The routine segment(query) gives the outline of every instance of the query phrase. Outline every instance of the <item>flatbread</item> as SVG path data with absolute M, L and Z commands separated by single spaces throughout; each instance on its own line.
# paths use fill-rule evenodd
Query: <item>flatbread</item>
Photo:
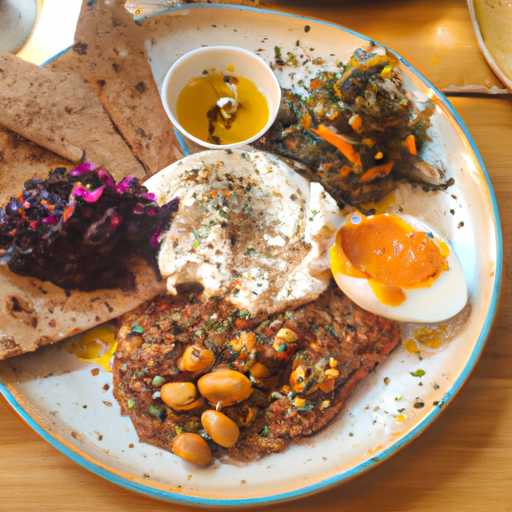
M 86 78 L 109 114 L 112 120 L 136 156 L 144 165 L 148 173 L 152 175 L 182 157 L 181 150 L 172 126 L 163 108 L 158 89 L 155 83 L 145 48 L 145 29 L 135 23 L 132 17 L 124 8 L 124 0 L 98 0 L 94 2 L 83 1 L 75 36 L 75 43 L 71 50 L 63 54 L 46 66 L 52 70 L 78 72 Z
M 88 292 L 76 291 L 68 292 L 48 282 L 42 282 L 35 278 L 19 276 L 10 272 L 6 265 L 0 265 L 0 360 L 34 350 L 41 346 L 54 343 L 70 336 L 81 332 L 126 313 L 139 305 L 165 291 L 165 282 L 157 280 L 155 273 L 144 261 L 137 259 L 132 266 L 136 279 L 136 287 L 133 291 L 125 292 L 117 289 Z
M 68 292 L 50 283 L 29 277 L 19 276 L 9 271 L 7 265 L 0 265 L 0 360 L 9 357 L 33 350 L 43 345 L 53 343 L 116 317 L 131 310 L 145 300 L 149 300 L 165 290 L 165 282 L 158 281 L 154 271 L 143 260 L 135 260 L 133 269 L 136 279 L 136 289 L 126 292 L 117 289 L 88 292 L 74 291 Z M 0 126 L 0 205 L 5 204 L 10 197 L 19 193 L 25 181 L 33 177 L 46 180 L 50 171 L 57 167 L 73 168 L 75 164 L 47 150 Z M 123 173 L 118 173 L 117 179 L 124 177 Z
M 117 181 L 129 175 L 142 179 L 148 176 L 144 167 L 153 174 L 182 156 L 174 132 L 163 109 L 144 48 L 144 36 L 122 7 L 122 2 L 84 2 L 78 30 L 78 44 L 46 69 L 35 67 L 9 55 L 2 55 L 0 62 L 0 96 L 4 102 L 0 104 L 0 171 L 0 205 L 5 204 L 10 197 L 19 193 L 25 181 L 33 177 L 45 180 L 55 167 L 72 168 L 82 156 L 108 169 Z M 155 271 L 144 261 L 135 257 L 131 269 L 136 279 L 135 290 L 66 291 L 48 282 L 11 273 L 6 265 L 0 265 L 0 359 L 32 351 L 43 345 L 50 344 L 120 316 L 146 301 L 165 291 L 165 281 L 158 281 Z M 143 167 L 133 153 L 143 161 Z M 20 133 L 38 143 L 31 142 Z
M 154 270 L 144 261 L 136 259 L 131 267 L 136 279 L 136 286 L 134 290 L 124 292 L 118 289 L 89 292 L 75 291 L 68 292 L 48 282 L 42 282 L 35 278 L 19 276 L 9 271 L 7 265 L 0 265 L 0 360 L 9 357 L 34 350 L 40 346 L 50 344 L 124 314 L 144 302 L 165 291 L 165 281 L 158 281 Z M 57 167 L 73 168 L 75 164 L 49 151 L 0 126 L 0 205 L 5 204 L 10 197 L 19 193 L 25 181 L 33 177 L 46 180 L 50 171 Z M 113 175 L 118 181 L 126 176 L 121 169 Z
M 107 168 L 111 173 L 127 176 L 135 176 L 142 180 L 145 176 L 144 169 L 134 156 L 122 137 L 117 133 L 107 113 L 89 85 L 80 75 L 68 73 L 57 73 L 40 67 L 7 53 L 0 53 L 0 124 L 72 162 L 78 162 L 84 159 Z
M 25 181 L 34 177 L 42 180 L 47 179 L 50 171 L 58 167 L 64 167 L 69 170 L 76 165 L 48 150 L 29 141 L 4 127 L 0 126 L 0 205 L 4 205 L 9 198 L 16 195 L 20 192 Z

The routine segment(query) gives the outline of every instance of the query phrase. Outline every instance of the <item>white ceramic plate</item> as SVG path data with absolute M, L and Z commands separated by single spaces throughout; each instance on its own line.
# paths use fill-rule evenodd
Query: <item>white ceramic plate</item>
M 0 391 L 21 417 L 51 444 L 88 469 L 120 485 L 163 500 L 214 507 L 269 503 L 299 497 L 348 480 L 383 461 L 426 429 L 450 402 L 468 378 L 481 353 L 496 310 L 501 272 L 502 241 L 495 198 L 481 160 L 468 132 L 447 100 L 402 59 L 401 65 L 409 89 L 433 98 L 437 106 L 431 133 L 434 142 L 425 158 L 443 166 L 457 182 L 445 192 L 428 193 L 404 185 L 396 194 L 392 210 L 400 207 L 436 226 L 453 245 L 461 259 L 469 285 L 471 304 L 466 320 L 454 339 L 438 350 L 424 351 L 422 360 L 400 347 L 356 389 L 339 415 L 325 430 L 305 444 L 242 467 L 217 464 L 204 470 L 187 465 L 170 453 L 139 442 L 129 419 L 120 415 L 119 407 L 112 396 L 112 375 L 96 365 L 82 362 L 65 350 L 69 341 L 2 362 L 0 366 Z M 289 50 L 304 55 L 346 61 L 355 49 L 370 45 L 369 39 L 335 25 L 306 18 L 257 9 L 214 5 L 189 5 L 158 17 L 158 28 L 147 46 L 156 81 L 161 84 L 164 74 L 177 57 L 198 46 L 226 44 L 244 47 L 271 61 L 277 45 L 284 56 Z M 422 377 L 414 377 L 411 373 L 419 369 L 426 373 Z

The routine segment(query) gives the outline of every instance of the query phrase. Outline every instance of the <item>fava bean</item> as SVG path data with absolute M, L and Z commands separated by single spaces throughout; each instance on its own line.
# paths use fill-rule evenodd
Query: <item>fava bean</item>
M 207 433 L 209 434 L 214 442 L 224 447 L 229 448 L 235 445 L 240 435 L 240 431 L 236 423 L 223 413 L 213 410 L 208 410 L 203 412 L 201 419 L 202 424 Z
M 177 364 L 180 371 L 187 371 L 199 374 L 204 373 L 210 370 L 214 363 L 214 356 L 213 352 L 207 349 L 203 349 L 194 345 L 189 345 L 185 350 Z
M 250 369 L 250 374 L 256 379 L 264 379 L 270 376 L 270 373 L 268 369 L 262 364 L 258 362 L 256 362 Z
M 234 370 L 226 369 L 221 369 L 207 374 L 201 377 L 198 382 L 198 387 L 201 394 L 215 407 L 220 407 L 229 406 L 240 402 L 248 398 L 253 391 L 250 380 L 243 374 Z
M 161 398 L 164 402 L 167 405 L 173 409 L 178 410 L 182 410 L 187 406 L 195 401 L 197 396 L 197 391 L 195 385 L 189 382 L 174 382 L 172 383 L 167 383 L 161 387 Z
M 241 405 L 226 409 L 225 412 L 227 416 L 231 419 L 240 427 L 246 427 L 251 425 L 255 421 L 258 410 L 257 406 L 250 405 L 246 403 Z
M 189 404 L 188 404 L 181 406 L 179 410 L 183 411 L 187 411 L 197 409 L 203 407 L 205 404 L 205 400 L 202 396 L 198 396 L 200 397 L 198 398 Z
M 181 433 L 173 440 L 172 448 L 175 455 L 186 461 L 197 465 L 204 466 L 208 465 L 211 460 L 212 454 L 207 442 L 200 435 L 193 433 Z

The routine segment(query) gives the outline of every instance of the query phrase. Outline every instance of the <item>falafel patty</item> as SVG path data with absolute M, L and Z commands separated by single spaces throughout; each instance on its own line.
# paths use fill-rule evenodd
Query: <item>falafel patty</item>
M 198 433 L 206 439 L 214 456 L 245 462 L 257 459 L 274 452 L 284 451 L 290 444 L 318 432 L 334 417 L 358 382 L 368 375 L 393 349 L 400 341 L 400 328 L 398 323 L 375 315 L 359 308 L 336 287 L 332 286 L 316 300 L 297 309 L 263 319 L 253 318 L 246 312 L 234 309 L 230 303 L 214 297 L 208 299 L 201 295 L 177 296 L 166 295 L 146 303 L 121 318 L 118 336 L 118 347 L 114 362 L 114 394 L 123 412 L 129 415 L 141 440 L 170 451 L 175 437 L 182 432 Z M 179 370 L 186 348 L 191 346 L 199 353 L 205 350 L 213 352 L 213 366 L 204 371 L 211 372 L 226 368 L 241 372 L 249 378 L 253 389 L 249 398 L 221 410 L 240 427 L 240 436 L 234 448 L 225 448 L 214 443 L 201 425 L 201 413 L 216 406 L 204 400 L 197 400 L 198 405 L 190 410 L 175 410 L 166 405 L 158 395 L 162 384 L 173 382 L 196 382 L 204 372 Z

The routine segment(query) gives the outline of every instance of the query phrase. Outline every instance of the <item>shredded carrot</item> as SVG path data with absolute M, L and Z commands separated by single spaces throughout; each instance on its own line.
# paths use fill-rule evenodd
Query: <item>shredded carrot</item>
M 362 125 L 362 118 L 357 114 L 356 114 L 352 116 L 351 117 L 348 122 L 356 132 L 360 132 Z
M 340 135 L 332 131 L 324 125 L 319 125 L 318 129 L 312 128 L 311 129 L 314 133 L 334 146 L 351 162 L 357 167 L 361 167 L 361 162 L 359 154 L 355 150 L 352 144 Z
M 297 146 L 297 141 L 292 137 L 287 137 L 284 141 L 290 150 L 295 150 Z
M 74 211 L 74 206 L 68 205 L 64 208 L 63 215 L 63 220 L 66 221 L 70 218 Z
M 307 130 L 309 130 L 311 126 L 311 117 L 309 113 L 307 113 L 305 117 L 300 120 L 299 123 L 301 126 Z
M 407 147 L 409 151 L 412 155 L 417 155 L 417 150 L 415 140 L 415 135 L 411 134 L 407 136 L 405 140 Z
M 321 81 L 317 78 L 315 78 L 311 80 L 310 85 L 310 90 L 316 90 L 320 88 L 321 86 Z
M 317 386 L 325 393 L 329 393 L 333 391 L 334 389 L 335 379 L 328 379 Z
M 388 175 L 392 169 L 395 162 L 394 160 L 390 160 L 385 164 L 380 165 L 372 168 L 367 171 L 361 176 L 360 181 L 364 183 L 373 179 L 377 177 L 383 177 Z
M 342 76 L 333 86 L 333 88 L 334 92 L 337 97 L 341 97 L 341 93 L 339 89 L 340 84 L 345 80 L 350 77 L 353 73 L 353 69 L 348 69 Z
M 344 165 L 344 166 L 341 167 L 339 175 L 340 175 L 340 177 L 344 178 L 348 176 L 352 170 L 349 166 Z

